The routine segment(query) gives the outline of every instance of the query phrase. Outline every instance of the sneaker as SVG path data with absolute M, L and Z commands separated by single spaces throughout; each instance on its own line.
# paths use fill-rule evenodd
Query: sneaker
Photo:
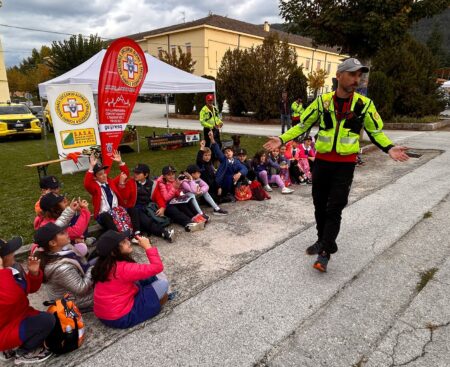
M 306 182 L 307 185 L 312 185 L 312 180 L 311 179 L 307 179 Z
M 186 233 L 187 232 L 193 232 L 203 230 L 205 226 L 205 222 L 199 222 L 197 223 L 190 223 L 185 226 Z
M 303 185 L 307 185 L 307 180 L 305 179 L 300 179 L 300 183 L 298 184 Z
M 163 232 L 162 236 L 164 239 L 170 243 L 173 243 L 174 239 L 174 229 L 167 229 Z
M 198 214 L 192 218 L 192 221 L 196 223 L 205 222 L 206 222 L 206 219 L 202 216 L 204 215 Z
M 53 353 L 44 347 L 37 349 L 33 351 L 22 354 L 17 353 L 16 360 L 15 358 L 14 364 L 16 365 L 27 364 L 40 363 L 47 360 L 48 359 L 53 355 Z
M 218 209 L 213 211 L 213 215 L 217 215 L 222 216 L 228 215 L 228 211 L 224 210 L 220 208 Z
M 209 222 L 210 218 L 210 216 L 209 216 L 204 213 L 202 215 L 203 217 L 206 221 L 206 223 Z
M 329 261 L 330 257 L 331 256 L 324 251 L 322 251 L 318 256 L 318 257 L 314 264 L 313 263 L 313 267 L 321 272 L 326 272 L 327 270 L 327 265 Z
M 295 191 L 287 187 L 284 187 L 281 191 L 282 194 L 290 194 L 294 192 Z
M 309 246 L 306 250 L 306 254 L 311 255 L 316 255 L 322 252 L 323 247 L 321 241 L 320 243 L 318 239 L 313 245 Z
M 11 349 L 12 350 L 7 350 L 0 353 L 0 361 L 4 361 L 5 362 L 10 361 L 16 357 L 16 351 Z
M 265 191 L 270 192 L 274 191 L 273 190 L 270 186 L 271 185 L 266 185 L 263 187 Z

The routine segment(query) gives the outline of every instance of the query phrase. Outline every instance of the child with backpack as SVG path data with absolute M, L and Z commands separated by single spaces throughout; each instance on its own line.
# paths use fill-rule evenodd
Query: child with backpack
M 38 291 L 43 281 L 43 274 L 40 268 L 40 260 L 32 256 L 28 258 L 28 272 L 24 271 L 23 267 L 15 261 L 14 253 L 23 245 L 22 237 L 15 237 L 8 241 L 0 240 L 0 352 L 0 360 L 4 361 L 13 360 L 17 364 L 41 363 L 53 355 L 44 345 L 44 341 L 54 328 L 55 322 L 54 316 L 46 312 L 41 312 L 30 307 L 27 295 Z
M 125 234 L 109 230 L 98 239 L 97 250 L 99 257 L 92 272 L 95 285 L 94 296 L 94 313 L 101 322 L 110 327 L 123 329 L 132 327 L 157 315 L 160 311 L 161 307 L 167 300 L 169 283 L 163 272 L 163 264 L 160 258 L 157 248 L 152 247 L 148 238 L 137 236 L 138 244 L 145 252 L 149 263 L 145 264 L 136 263 L 132 256 L 133 249 L 129 240 Z
M 213 208 L 213 215 L 226 215 L 229 213 L 227 211 L 220 208 L 216 203 L 211 196 L 208 191 L 210 187 L 199 177 L 201 176 L 200 169 L 197 165 L 189 165 L 187 168 L 185 173 L 186 179 L 182 181 L 181 186 L 182 191 L 186 194 L 194 197 L 203 197 L 208 204 Z M 196 207 L 197 211 L 203 213 L 200 207 Z M 197 200 L 193 201 L 193 205 L 198 205 Z

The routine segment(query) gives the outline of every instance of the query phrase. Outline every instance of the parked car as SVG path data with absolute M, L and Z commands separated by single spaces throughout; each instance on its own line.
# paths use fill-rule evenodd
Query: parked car
M 47 129 L 47 131 L 53 131 L 53 126 L 51 116 L 47 107 L 43 110 L 42 106 L 36 105 L 34 106 L 29 107 L 32 113 L 40 120 L 41 126 L 44 126 L 44 115 Z
M 41 129 L 39 120 L 30 110 L 27 106 L 22 104 L 0 103 L 0 137 L 4 137 L 18 135 L 28 135 L 33 137 L 36 139 L 41 139 Z

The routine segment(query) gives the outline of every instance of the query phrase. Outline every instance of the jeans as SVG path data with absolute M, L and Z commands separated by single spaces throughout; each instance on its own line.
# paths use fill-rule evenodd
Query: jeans
M 286 114 L 281 114 L 281 131 L 282 135 L 285 131 L 286 126 L 287 128 L 287 130 L 291 128 L 291 120 L 290 115 Z
M 347 204 L 355 167 L 355 163 L 331 162 L 316 159 L 312 175 L 312 193 L 315 210 L 315 215 L 318 240 L 322 243 L 324 251 L 330 254 L 337 251 L 336 240 L 340 230 L 341 216 L 342 211 Z
M 205 200 L 214 210 L 218 210 L 220 209 L 219 207 L 208 192 L 205 192 L 198 196 L 202 196 Z M 203 212 L 200 207 L 197 200 L 196 201 L 196 196 L 194 193 L 190 192 L 185 194 L 193 197 L 192 201 L 191 199 L 193 205 L 196 209 L 198 213 L 203 214 Z

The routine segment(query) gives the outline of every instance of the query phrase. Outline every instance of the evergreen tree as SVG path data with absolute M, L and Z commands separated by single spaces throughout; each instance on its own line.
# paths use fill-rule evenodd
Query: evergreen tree
M 84 38 L 80 33 L 78 36 L 74 35 L 67 40 L 61 41 L 53 41 L 51 49 L 52 53 L 48 61 L 48 64 L 52 70 L 54 76 L 58 76 L 68 71 L 81 64 L 97 53 L 106 46 L 99 36 L 95 35 L 91 35 L 88 39 Z
M 286 90 L 288 94 L 292 100 L 297 99 L 299 96 L 305 104 L 307 101 L 307 79 L 303 72 L 303 67 L 299 66 L 289 75 L 286 86 Z
M 391 118 L 393 114 L 394 92 L 394 87 L 392 81 L 388 78 L 384 72 L 380 71 L 374 71 L 370 73 L 368 89 L 368 97 L 372 99 L 379 113 L 384 120 Z
M 450 53 L 445 51 L 443 47 L 443 37 L 437 25 L 435 24 L 431 33 L 426 43 L 427 46 L 430 50 L 434 56 L 436 60 L 437 66 L 440 67 L 450 66 Z
M 392 107 L 394 115 L 405 115 L 415 117 L 421 117 L 427 115 L 439 114 L 444 108 L 444 102 L 437 85 L 434 75 L 434 71 L 436 67 L 436 63 L 430 50 L 425 46 L 408 36 L 403 43 L 394 47 L 386 48 L 379 53 L 373 60 L 372 71 L 382 71 L 392 83 L 393 91 L 393 100 Z M 380 89 L 384 88 L 384 84 L 379 85 L 375 82 L 371 81 L 369 87 L 369 92 L 371 96 L 370 88 Z M 379 82 L 384 83 L 383 79 Z

